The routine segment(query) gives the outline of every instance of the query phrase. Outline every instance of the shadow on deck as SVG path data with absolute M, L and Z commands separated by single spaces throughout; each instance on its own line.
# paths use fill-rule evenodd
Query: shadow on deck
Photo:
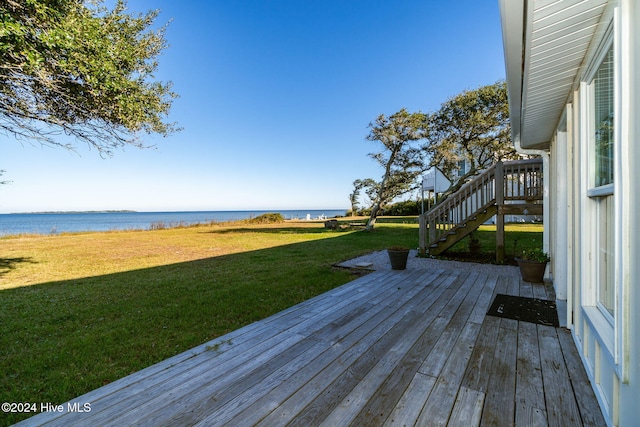
M 524 283 L 506 267 L 493 266 L 490 270 L 410 268 L 404 271 L 379 270 L 273 316 L 240 329 L 63 404 L 64 413 L 43 413 L 24 421 L 21 425 L 233 425 L 237 426 L 260 425 L 440 425 L 489 426 L 604 425 L 604 421 L 568 330 L 485 315 L 496 293 L 535 297 L 547 295 L 543 286 Z

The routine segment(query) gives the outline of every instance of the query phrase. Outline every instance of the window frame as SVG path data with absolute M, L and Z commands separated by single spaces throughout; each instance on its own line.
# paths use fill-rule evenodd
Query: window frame
M 618 135 L 619 124 L 618 95 L 617 91 L 618 83 L 616 76 L 617 69 L 616 60 L 616 45 L 613 34 L 613 20 L 607 30 L 597 53 L 591 63 L 591 68 L 585 77 L 587 101 L 586 118 L 588 129 L 588 173 L 587 194 L 592 208 L 591 223 L 596 224 L 590 246 L 595 251 L 591 274 L 596 280 L 595 285 L 592 290 L 589 306 L 594 306 L 610 326 L 607 335 L 614 333 L 615 319 L 618 303 L 617 281 L 615 271 L 616 256 L 615 229 L 617 205 L 615 198 L 617 147 L 619 146 Z M 597 185 L 596 178 L 598 171 L 595 121 L 595 76 L 611 50 L 613 54 L 613 106 L 614 110 L 613 121 L 613 182 L 602 185 Z M 613 264 L 613 277 L 611 278 L 613 293 L 611 304 L 613 308 L 612 314 L 601 301 L 601 269 L 602 265 L 599 261 L 599 251 L 605 243 L 601 242 L 602 233 L 600 217 L 603 203 L 613 203 L 613 212 L 609 219 L 613 224 L 607 223 L 610 229 L 605 231 L 614 235 L 611 244 L 611 264 Z M 600 319 L 596 324 L 605 325 Z M 610 197 L 610 201 L 603 200 Z
M 584 239 L 583 256 L 586 261 L 582 272 L 583 278 L 581 294 L 581 306 L 587 322 L 591 325 L 605 351 L 602 355 L 607 355 L 620 374 L 620 314 L 621 288 L 618 268 L 619 262 L 619 212 L 620 136 L 621 118 L 620 109 L 619 44 L 618 35 L 614 31 L 617 26 L 614 12 L 600 40 L 598 47 L 589 61 L 581 80 L 580 89 L 580 109 L 582 138 L 585 143 L 582 158 L 586 166 L 583 170 L 582 181 L 586 197 L 584 208 L 583 225 Z M 614 110 L 613 123 L 613 182 L 598 186 L 596 184 L 595 102 L 594 79 L 606 56 L 610 49 L 613 49 L 613 106 Z M 601 229 L 593 226 L 599 221 L 598 210 L 606 206 L 602 200 L 609 197 L 613 207 L 612 217 L 607 217 L 613 242 L 611 246 L 613 253 L 609 265 L 613 265 L 612 285 L 613 289 L 613 315 L 600 302 L 600 269 L 599 265 Z

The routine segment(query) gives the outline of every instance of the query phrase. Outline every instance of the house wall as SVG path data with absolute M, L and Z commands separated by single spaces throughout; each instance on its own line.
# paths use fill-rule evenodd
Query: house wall
M 550 243 L 551 262 L 549 268 L 549 275 L 554 284 L 556 298 L 566 304 L 568 297 L 568 280 L 570 272 L 569 255 L 572 250 L 572 239 L 570 239 L 572 219 L 569 213 L 572 203 L 571 188 L 568 184 L 572 180 L 571 173 L 573 169 L 570 161 L 571 157 L 571 145 L 568 138 L 567 123 L 567 116 L 566 111 L 554 138 L 551 143 L 550 154 L 550 169 L 549 174 L 554 187 L 549 196 L 550 210 L 549 233 L 555 237 Z M 560 321 L 570 322 L 569 318 Z
M 622 232 L 624 237 L 622 250 L 624 254 L 623 267 L 624 297 L 627 301 L 625 315 L 623 319 L 625 330 L 621 341 L 628 343 L 625 354 L 628 359 L 623 361 L 626 367 L 623 371 L 624 375 L 620 391 L 620 407 L 619 422 L 621 426 L 640 425 L 640 341 L 640 223 L 640 169 L 637 164 L 640 159 L 640 86 L 637 80 L 640 70 L 640 6 L 637 1 L 622 1 L 621 19 L 624 28 L 622 36 L 624 54 L 627 58 L 622 65 L 629 70 L 622 75 L 622 84 L 628 89 L 623 91 L 623 121 L 627 123 L 627 129 L 623 136 L 624 172 L 625 184 L 624 193 L 625 203 L 622 209 Z
M 614 21 L 613 37 L 616 54 L 616 112 L 615 185 L 613 218 L 614 222 L 615 274 L 616 302 L 612 325 L 597 307 L 596 292 L 596 274 L 597 242 L 595 237 L 597 200 L 590 191 L 589 178 L 591 157 L 590 142 L 588 66 L 584 69 L 568 102 L 550 147 L 550 168 L 548 172 L 551 185 L 549 233 L 552 259 L 550 270 L 558 298 L 567 300 L 567 321 L 608 424 L 619 426 L 640 426 L 640 223 L 640 166 L 640 85 L 635 78 L 640 72 L 640 5 L 634 0 L 622 0 L 613 3 L 604 19 Z M 587 65 L 597 60 L 597 48 L 584 60 Z M 592 45 L 597 46 L 600 40 L 593 40 Z M 607 37 L 601 32 L 599 37 Z

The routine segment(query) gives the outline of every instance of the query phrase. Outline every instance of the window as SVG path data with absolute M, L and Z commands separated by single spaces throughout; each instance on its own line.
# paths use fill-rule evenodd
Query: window
M 615 271 L 614 264 L 615 260 L 614 241 L 615 230 L 614 171 L 615 124 L 614 115 L 615 110 L 614 89 L 614 59 L 613 42 L 604 52 L 590 83 L 591 100 L 590 104 L 591 138 L 591 156 L 590 189 L 589 193 L 594 203 L 595 222 L 594 227 L 595 237 L 594 242 L 595 270 L 595 289 L 597 306 L 607 319 L 612 323 L 615 313 Z
M 607 51 L 602 62 L 596 72 L 593 81 L 594 106 L 593 104 L 594 115 L 595 135 L 594 134 L 595 150 L 594 186 L 599 187 L 613 183 L 613 171 L 614 117 L 614 78 L 613 55 L 613 45 Z
M 459 178 L 460 177 L 464 176 L 468 171 L 467 169 L 467 165 L 466 160 L 460 160 L 457 162 L 458 172 L 457 174 Z
M 614 263 L 615 259 L 614 252 L 614 199 L 612 195 L 611 196 L 601 197 L 597 199 L 597 214 L 598 219 L 596 240 L 597 250 L 597 296 L 598 306 L 602 311 L 614 316 L 615 296 L 615 274 Z

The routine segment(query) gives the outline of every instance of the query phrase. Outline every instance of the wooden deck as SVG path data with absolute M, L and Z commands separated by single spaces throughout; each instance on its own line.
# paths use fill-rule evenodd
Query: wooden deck
M 370 426 L 376 425 L 525 426 L 602 426 L 604 421 L 568 330 L 485 315 L 495 293 L 546 298 L 544 286 L 523 283 L 515 276 L 475 272 L 411 269 L 403 271 L 376 271 L 320 296 L 65 403 L 63 413 L 44 413 L 22 422 L 26 425 L 147 425 L 151 426 L 216 425 L 249 426 L 253 425 Z M 67 408 L 82 408 L 90 403 L 90 412 L 67 412 Z

